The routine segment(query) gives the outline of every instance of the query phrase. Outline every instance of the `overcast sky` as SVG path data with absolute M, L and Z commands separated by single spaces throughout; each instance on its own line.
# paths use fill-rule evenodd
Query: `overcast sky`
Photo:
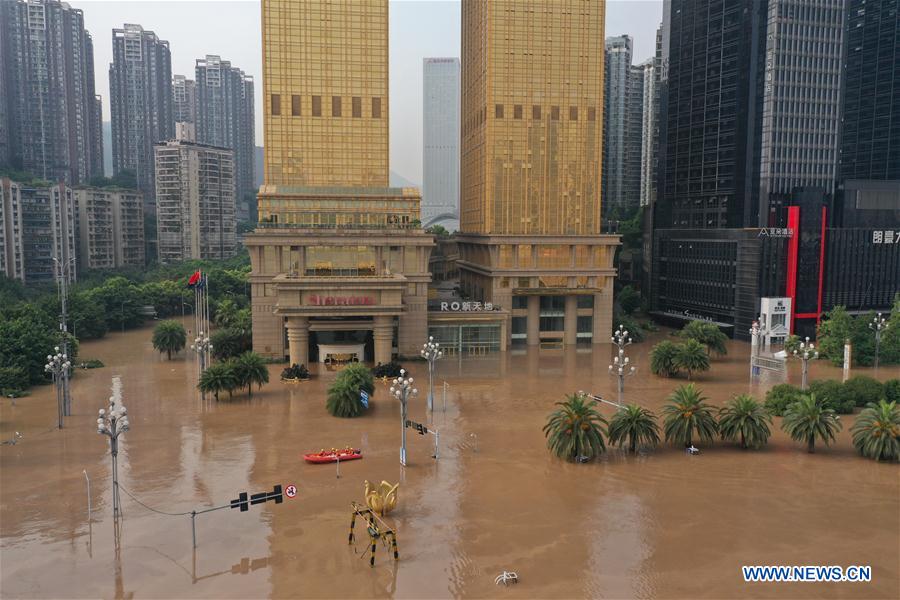
M 94 38 L 97 93 L 103 96 L 105 121 L 110 120 L 108 70 L 112 55 L 111 30 L 126 23 L 137 23 L 169 42 L 172 55 L 173 74 L 181 74 L 193 79 L 195 60 L 209 54 L 217 54 L 254 77 L 256 84 L 256 144 L 262 145 L 260 10 L 257 0 L 69 0 L 69 4 L 83 10 L 86 26 Z M 390 5 L 390 65 L 391 169 L 412 182 L 422 184 L 422 57 L 460 56 L 460 3 L 446 0 L 391 0 Z M 661 20 L 662 0 L 608 0 L 607 5 L 606 36 L 629 34 L 634 38 L 634 60 L 636 64 L 652 56 L 655 45 L 655 32 Z

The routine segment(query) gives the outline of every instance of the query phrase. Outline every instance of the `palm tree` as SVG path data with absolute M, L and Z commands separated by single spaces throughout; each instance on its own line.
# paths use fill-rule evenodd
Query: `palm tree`
M 603 453 L 606 449 L 603 437 L 606 420 L 583 395 L 576 394 L 567 397 L 566 401 L 555 403 L 560 407 L 548 416 L 548 421 L 542 429 L 548 439 L 548 448 L 558 457 L 577 460 L 589 460 Z
M 718 426 L 723 440 L 734 441 L 739 437 L 741 448 L 758 448 L 766 443 L 771 434 L 770 427 L 772 418 L 762 405 L 749 395 L 744 394 L 732 398 L 719 412 L 719 419 Z
M 675 365 L 680 369 L 687 371 L 688 379 L 692 380 L 692 374 L 697 371 L 705 371 L 709 369 L 710 365 L 709 357 L 706 352 L 703 345 L 693 339 L 689 339 L 677 347 L 677 353 L 675 357 Z
M 694 430 L 701 440 L 711 443 L 718 431 L 718 426 L 712 412 L 712 408 L 705 403 L 706 398 L 702 396 L 700 391 L 692 383 L 677 387 L 667 399 L 671 402 L 663 408 L 665 439 L 687 447 L 692 446 Z
M 180 322 L 172 320 L 168 320 L 159 322 L 154 330 L 152 341 L 153 347 L 161 353 L 166 351 L 168 360 L 171 360 L 173 351 L 176 353 L 184 348 L 186 344 L 186 332 L 183 326 Z
M 354 363 L 341 370 L 328 390 L 326 405 L 328 412 L 334 416 L 341 417 L 355 417 L 361 414 L 363 410 L 360 391 L 366 391 L 371 397 L 374 393 L 374 379 L 370 369 L 359 363 Z
M 670 341 L 661 341 L 652 348 L 650 355 L 650 365 L 651 371 L 655 374 L 667 377 L 672 377 L 677 373 L 678 369 L 675 360 L 678 354 L 678 346 Z
M 265 362 L 260 355 L 251 351 L 242 354 L 234 360 L 235 373 L 240 386 L 247 386 L 248 390 L 248 395 L 252 398 L 252 385 L 256 384 L 260 389 L 263 383 L 268 383 L 269 379 L 269 372 Z
M 841 429 L 840 420 L 834 410 L 824 407 L 823 403 L 817 400 L 815 394 L 802 394 L 797 401 L 787 407 L 782 423 L 782 429 L 789 434 L 794 441 L 807 441 L 808 453 L 815 453 L 815 441 L 818 436 L 827 445 L 835 439 L 835 433 Z
M 727 354 L 727 348 L 726 344 L 728 337 L 713 323 L 696 320 L 689 323 L 679 332 L 680 336 L 687 339 L 692 339 L 705 346 L 707 353 L 714 352 L 719 355 L 723 355 Z
M 219 399 L 219 391 L 228 391 L 230 395 L 232 390 L 238 386 L 238 382 L 233 365 L 226 363 L 219 362 L 211 365 L 204 370 L 199 379 L 198 388 L 201 392 L 208 393 L 213 393 L 217 402 Z
M 214 319 L 215 324 L 222 328 L 228 328 L 233 326 L 238 311 L 238 307 L 234 300 L 227 298 L 219 302 L 216 308 Z
M 622 446 L 627 439 L 630 452 L 635 453 L 639 444 L 648 445 L 654 448 L 659 442 L 659 431 L 655 414 L 648 410 L 635 404 L 630 404 L 618 410 L 613 416 L 609 424 L 608 435 L 610 444 Z
M 885 400 L 881 400 L 877 405 L 872 403 L 860 413 L 851 429 L 854 446 L 863 456 L 877 460 L 900 461 L 900 408 L 895 401 L 889 403 Z

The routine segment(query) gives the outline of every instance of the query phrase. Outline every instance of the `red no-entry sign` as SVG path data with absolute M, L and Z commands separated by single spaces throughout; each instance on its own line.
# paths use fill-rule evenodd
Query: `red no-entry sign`
M 285 490 L 285 494 L 288 498 L 292 498 L 296 497 L 297 493 L 297 489 L 295 485 L 291 484 L 286 486 Z

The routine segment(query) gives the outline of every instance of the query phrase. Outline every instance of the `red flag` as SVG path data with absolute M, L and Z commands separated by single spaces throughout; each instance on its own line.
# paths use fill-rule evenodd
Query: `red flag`
M 196 286 L 199 281 L 201 277 L 201 272 L 198 270 L 190 277 L 188 283 L 188 287 L 192 288 Z

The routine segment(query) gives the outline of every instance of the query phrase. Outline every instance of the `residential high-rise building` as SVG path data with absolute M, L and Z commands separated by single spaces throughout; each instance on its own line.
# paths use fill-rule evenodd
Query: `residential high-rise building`
M 606 343 L 611 332 L 614 249 L 619 237 L 601 235 L 601 163 L 603 152 L 604 46 L 605 1 L 590 3 L 573 0 L 545 3 L 534 9 L 513 0 L 462 3 L 461 116 L 461 184 L 460 287 L 470 299 L 510 311 L 510 340 L 535 345 L 546 339 L 571 344 L 580 341 Z
M 605 40 L 604 111 L 603 201 L 607 217 L 625 218 L 640 204 L 642 116 L 643 110 L 643 70 L 632 65 L 633 48 L 631 36 L 624 35 L 609 38 Z
M 158 38 L 154 32 L 145 30 L 138 24 L 125 24 L 124 28 L 112 30 L 113 58 L 109 71 L 113 162 L 114 175 L 126 170 L 134 171 L 139 189 L 144 193 L 145 213 L 155 214 L 154 145 L 174 138 L 174 126 L 171 60 L 168 42 Z
M 451 231 L 459 229 L 459 178 L 460 90 L 459 86 L 460 68 L 459 58 L 424 58 L 423 63 L 423 190 L 422 221 L 427 226 L 437 222 Z
M 129 266 L 143 267 L 145 262 L 143 203 L 142 194 L 136 190 L 108 188 L 80 187 L 75 189 L 76 219 L 79 269 L 83 270 L 92 269 L 111 269 Z
M 208 55 L 203 59 L 196 60 L 196 134 L 198 142 L 231 149 L 234 154 L 236 196 L 238 211 L 243 218 L 247 218 L 247 202 L 253 201 L 256 192 L 254 172 L 255 124 L 254 107 L 253 78 L 216 55 Z
M 843 82 L 843 98 L 839 177 L 840 181 L 855 180 L 900 180 L 900 77 L 897 66 L 900 62 L 900 0 L 884 0 L 878 1 L 846 0 Z
M 259 229 L 245 237 L 252 264 L 251 281 L 254 350 L 269 356 L 288 356 L 291 363 L 355 359 L 389 363 L 395 347 L 403 355 L 416 354 L 427 337 L 428 257 L 434 241 L 420 226 L 420 196 L 416 188 L 389 189 L 388 0 L 358 0 L 352 3 L 297 2 L 262 0 L 264 130 L 265 134 L 264 181 L 258 196 Z
M 235 255 L 236 243 L 233 152 L 229 149 L 178 140 L 172 140 L 155 146 L 158 257 L 160 263 L 169 263 L 192 259 L 224 259 Z
M 2 233 L 0 248 L 3 254 L 0 262 L 6 275 L 28 283 L 52 281 L 56 279 L 60 265 L 68 265 L 65 274 L 70 282 L 75 282 L 77 271 L 76 265 L 71 263 L 76 257 L 76 234 L 73 189 L 63 183 L 41 186 L 16 182 L 4 177 L 0 179 L 0 206 L 0 229 Z
M 650 59 L 640 65 L 642 80 L 641 143 L 640 176 L 640 207 L 651 206 L 655 200 L 656 184 L 656 171 L 658 146 L 657 73 L 654 59 Z
M 102 135 L 99 97 L 95 96 L 92 37 L 85 29 L 82 11 L 56 0 L 4 0 L 0 5 L 0 131 L 0 163 L 26 172 L 42 179 L 73 184 L 86 181 L 95 175 L 102 175 Z
M 196 123 L 196 83 L 182 75 L 174 75 L 172 87 L 173 97 L 173 112 L 175 123 L 183 122 L 192 123 Z

